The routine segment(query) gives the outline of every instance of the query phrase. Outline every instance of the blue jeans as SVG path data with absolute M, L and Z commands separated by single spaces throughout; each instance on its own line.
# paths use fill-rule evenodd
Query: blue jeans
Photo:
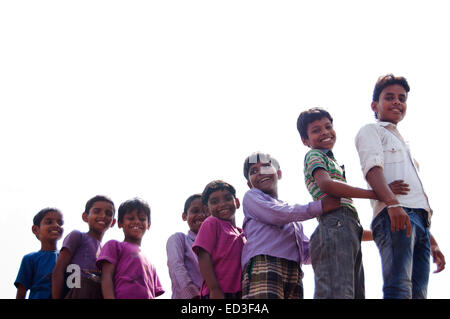
M 313 267 L 315 279 L 315 284 L 314 299 L 365 299 L 364 276 L 361 248 L 361 240 L 363 230 L 353 211 L 346 207 L 342 207 L 332 212 L 323 214 L 319 218 L 319 224 L 310 239 L 310 246 L 311 262 Z
M 371 226 L 374 240 L 380 252 L 384 282 L 383 291 L 385 299 L 425 299 L 427 295 L 427 290 L 430 268 L 430 235 L 428 221 L 428 214 L 425 210 L 417 209 L 403 208 L 409 216 L 412 229 L 410 237 L 406 237 L 406 229 L 398 231 L 391 232 L 390 227 L 390 219 L 386 209 L 379 213 L 373 221 Z

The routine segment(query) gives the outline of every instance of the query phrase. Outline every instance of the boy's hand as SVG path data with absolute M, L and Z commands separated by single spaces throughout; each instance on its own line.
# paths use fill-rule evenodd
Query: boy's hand
M 214 288 L 210 289 L 210 296 L 209 294 L 210 299 L 225 299 L 224 293 L 223 293 L 221 289 L 217 287 L 218 288 Z
M 339 208 L 341 204 L 341 202 L 340 198 L 338 198 L 330 196 L 326 196 L 325 198 L 321 200 L 323 213 L 330 212 L 335 210 Z
M 410 191 L 409 184 L 404 183 L 404 181 L 402 180 L 397 180 L 392 182 L 388 185 L 393 193 L 397 195 L 407 195 L 409 192 Z
M 431 245 L 431 254 L 433 258 L 433 264 L 434 262 L 437 266 L 437 269 L 432 273 L 438 273 L 445 269 L 445 258 L 438 245 Z
M 408 214 L 404 211 L 402 207 L 393 207 L 387 209 L 389 217 L 390 217 L 391 225 L 391 232 L 402 230 L 406 229 L 406 236 L 410 238 L 411 230 L 411 225 L 410 220 Z

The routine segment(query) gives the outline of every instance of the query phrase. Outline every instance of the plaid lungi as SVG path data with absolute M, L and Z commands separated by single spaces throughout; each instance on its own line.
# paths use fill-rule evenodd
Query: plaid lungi
M 245 265 L 242 276 L 242 299 L 303 299 L 303 289 L 302 278 L 303 274 L 298 263 L 293 261 L 266 255 L 259 255 L 254 257 Z

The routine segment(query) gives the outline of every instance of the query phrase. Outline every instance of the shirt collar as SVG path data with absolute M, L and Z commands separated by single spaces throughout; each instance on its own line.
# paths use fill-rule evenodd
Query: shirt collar
M 334 159 L 334 155 L 332 151 L 327 149 L 317 149 L 319 150 L 325 154 L 325 155 L 329 156 L 329 157 Z
M 395 128 L 397 127 L 397 125 L 393 123 L 389 122 L 381 121 L 377 121 L 377 124 L 383 127 L 391 126 Z
M 188 234 L 188 236 L 191 240 L 195 241 L 196 237 L 196 234 L 191 230 L 189 230 L 187 236 Z

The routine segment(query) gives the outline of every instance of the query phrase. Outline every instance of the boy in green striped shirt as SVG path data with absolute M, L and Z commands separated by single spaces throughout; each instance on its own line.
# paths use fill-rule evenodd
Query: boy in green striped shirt
M 303 144 L 311 148 L 305 156 L 304 167 L 305 183 L 314 200 L 320 200 L 327 196 L 341 197 L 341 207 L 335 211 L 325 214 L 318 218 L 319 225 L 311 236 L 310 243 L 311 262 L 315 273 L 315 287 L 314 298 L 323 299 L 360 299 L 365 297 L 363 264 L 362 263 L 361 240 L 372 240 L 371 231 L 364 231 L 360 224 L 357 211 L 351 198 L 358 198 L 377 199 L 376 194 L 372 191 L 351 186 L 346 183 L 344 167 L 339 165 L 334 157 L 332 150 L 336 140 L 336 133 L 333 128 L 333 119 L 327 111 L 320 108 L 313 108 L 301 113 L 297 122 L 297 128 L 300 134 Z M 394 181 L 390 186 L 395 194 L 405 194 L 409 190 L 408 185 L 400 181 Z

